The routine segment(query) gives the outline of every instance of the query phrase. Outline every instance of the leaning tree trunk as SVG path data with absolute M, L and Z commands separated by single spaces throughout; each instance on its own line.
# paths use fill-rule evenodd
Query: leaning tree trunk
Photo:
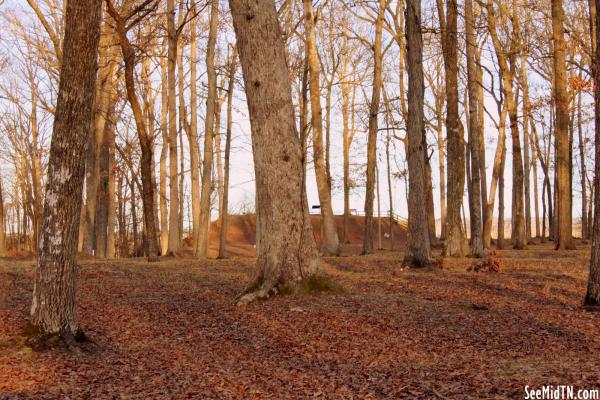
M 59 89 L 50 152 L 41 236 L 31 310 L 31 324 L 40 335 L 61 335 L 68 344 L 79 331 L 75 313 L 75 303 L 76 255 L 84 175 L 86 142 L 93 132 L 92 127 L 94 92 L 96 77 L 101 16 L 101 0 L 69 0 L 66 4 L 65 31 Z
M 574 248 L 572 240 L 572 226 L 571 222 L 572 202 L 570 190 L 570 172 L 569 117 L 569 97 L 567 92 L 566 59 L 566 45 L 564 39 L 564 13 L 562 0 L 552 0 L 552 20 L 554 43 L 554 95 L 556 107 L 555 139 L 556 159 L 556 167 L 557 185 L 556 189 L 557 203 L 556 209 L 557 225 L 556 249 L 561 250 Z
M 478 85 L 476 81 L 477 77 L 476 64 L 476 48 L 473 15 L 473 7 L 472 0 L 465 0 L 465 21 L 467 44 L 466 42 L 467 75 L 469 122 L 468 126 L 469 134 L 470 167 L 471 177 L 469 183 L 470 187 L 469 194 L 469 203 L 471 238 L 471 251 L 473 256 L 478 257 L 483 256 L 484 252 L 482 230 L 481 178 L 480 177 L 481 168 L 480 163 L 480 141 L 481 135 L 479 131 L 479 114 L 484 110 L 479 110 L 478 98 L 477 93 Z
M 212 184 L 213 148 L 214 126 L 217 90 L 217 80 L 215 62 L 215 50 L 218 26 L 218 0 L 212 0 L 210 24 L 209 35 L 206 54 L 206 60 L 208 83 L 208 91 L 206 103 L 205 131 L 204 144 L 204 157 L 203 162 L 202 177 L 199 226 L 199 232 L 196 241 L 195 256 L 201 258 L 206 258 L 208 254 L 209 238 L 210 210 L 211 203 Z
M 336 256 L 340 253 L 339 241 L 336 222 L 332 207 L 331 192 L 328 169 L 324 159 L 322 110 L 320 100 L 320 76 L 319 57 L 317 51 L 315 24 L 315 17 L 313 7 L 313 0 L 303 0 L 306 43 L 310 81 L 311 117 L 313 137 L 313 156 L 323 228 L 323 251 L 325 255 Z
M 376 149 L 378 133 L 378 115 L 380 102 L 382 82 L 382 34 L 386 0 L 379 0 L 379 5 L 377 19 L 375 29 L 375 40 L 373 48 L 374 54 L 374 69 L 371 102 L 369 108 L 367 151 L 366 188 L 365 203 L 365 222 L 363 242 L 363 254 L 368 254 L 373 252 L 373 207 L 374 199 L 375 177 L 377 149 Z
M 407 0 L 406 13 L 406 30 L 409 88 L 408 92 L 407 151 L 409 178 L 408 225 L 408 245 L 405 260 L 409 264 L 421 267 L 428 264 L 430 253 L 430 244 L 427 217 L 428 211 L 425 205 L 427 201 L 425 173 L 424 113 L 424 84 L 422 60 L 421 7 L 421 0 Z
M 590 262 L 590 270 L 587 291 L 584 304 L 588 306 L 600 306 L 600 207 L 600 85 L 594 85 L 595 108 L 595 165 L 594 188 L 594 213 L 592 239 L 592 252 Z M 600 47 L 596 42 L 595 53 L 595 65 L 599 65 L 600 59 Z M 594 80 L 596 83 L 600 82 L 600 68 L 594 68 Z M 597 18 L 595 22 L 596 32 L 600 27 L 600 18 Z M 600 0 L 595 0 L 596 8 L 600 8 Z
M 250 117 L 257 192 L 258 229 L 261 234 L 257 249 L 256 278 L 238 302 L 243 304 L 258 298 L 265 298 L 282 290 L 293 289 L 303 280 L 309 279 L 316 274 L 319 268 L 319 259 L 310 221 L 306 196 L 302 190 L 303 182 L 301 145 L 296 132 L 295 119 L 291 93 L 291 86 L 286 63 L 284 46 L 273 0 L 230 0 L 231 8 L 244 79 Z

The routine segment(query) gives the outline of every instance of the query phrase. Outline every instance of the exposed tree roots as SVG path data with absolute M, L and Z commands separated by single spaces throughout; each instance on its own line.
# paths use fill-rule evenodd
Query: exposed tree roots
M 402 268 L 406 268 L 421 269 L 425 268 L 434 269 L 443 269 L 443 259 L 429 258 L 425 261 L 422 261 L 412 256 L 406 255 L 403 260 L 402 264 Z
M 600 312 L 600 300 L 589 296 L 586 296 L 583 307 L 585 311 L 594 312 Z
M 281 279 L 275 280 L 266 280 L 260 277 L 258 278 L 241 293 L 236 299 L 236 304 L 240 306 L 248 304 L 257 300 L 265 300 L 276 295 L 289 295 L 301 293 L 314 293 L 334 291 L 344 291 L 343 287 L 324 274 L 315 274 L 300 280 L 294 281 L 285 281 Z
M 74 333 L 69 331 L 65 331 L 58 333 L 43 333 L 35 326 L 28 322 L 20 334 L 26 338 L 25 344 L 30 347 L 33 351 L 40 352 L 55 349 L 63 349 L 76 354 L 81 354 L 85 349 L 82 345 L 93 343 L 80 328 Z

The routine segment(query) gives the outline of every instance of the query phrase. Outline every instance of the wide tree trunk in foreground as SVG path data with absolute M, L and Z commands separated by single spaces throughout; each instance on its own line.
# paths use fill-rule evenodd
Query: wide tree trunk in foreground
M 317 52 L 317 48 L 315 26 L 315 16 L 313 6 L 313 0 L 303 0 L 306 43 L 310 81 L 311 116 L 313 139 L 313 156 L 323 228 L 323 251 L 325 255 L 339 255 L 340 251 L 337 226 L 333 212 L 331 198 L 331 191 L 329 181 L 329 172 L 324 160 L 322 110 L 320 100 L 320 72 L 319 57 Z
M 566 54 L 566 46 L 564 38 L 564 13 L 562 0 L 552 0 L 552 20 L 554 43 L 554 55 L 553 59 L 554 65 L 554 94 L 556 109 L 555 140 L 557 186 L 556 190 L 557 202 L 556 210 L 557 222 L 557 233 L 556 250 L 575 248 L 572 242 L 572 225 L 571 221 L 572 201 L 570 189 L 569 120 L 569 97 L 567 93 Z
M 63 45 L 63 58 L 49 161 L 42 228 L 31 310 L 31 324 L 40 335 L 61 335 L 68 343 L 79 330 L 75 313 L 75 301 L 76 255 L 84 175 L 86 142 L 92 133 L 92 120 L 101 19 L 101 0 L 69 0 L 66 5 L 65 34 Z
M 379 0 L 378 12 L 375 29 L 375 39 L 373 47 L 374 67 L 371 102 L 369 108 L 367 155 L 366 185 L 365 204 L 365 224 L 363 242 L 363 254 L 368 254 L 373 252 L 373 213 L 374 193 L 376 176 L 377 150 L 376 151 L 378 132 L 378 115 L 380 102 L 382 83 L 382 34 L 386 0 Z
M 407 132 L 408 140 L 407 153 L 409 173 L 408 231 L 408 247 L 405 262 L 417 266 L 424 266 L 428 264 L 430 253 L 430 245 L 427 219 L 425 173 L 424 112 L 424 84 L 422 58 L 421 9 L 421 0 L 408 0 L 406 15 L 406 31 L 409 87 L 408 94 L 408 111 Z
M 260 238 L 257 247 L 256 278 L 238 302 L 243 304 L 259 298 L 266 298 L 282 290 L 293 290 L 303 280 L 309 279 L 317 273 L 319 268 L 319 258 L 309 217 L 306 196 L 302 190 L 303 182 L 301 145 L 296 131 L 294 111 L 291 94 L 291 86 L 286 63 L 284 45 L 273 0 L 230 0 L 230 4 L 243 73 L 250 117 L 257 192 L 257 207 Z
M 584 304 L 588 306 L 600 306 L 600 85 L 597 84 L 600 82 L 600 68 L 595 67 L 593 72 L 595 84 L 594 86 L 595 108 L 595 164 L 594 187 L 594 213 L 592 239 L 592 252 L 590 262 L 590 270 L 587 291 Z M 595 53 L 595 65 L 600 65 L 600 47 L 596 42 Z M 595 22 L 596 31 L 600 30 L 600 18 L 597 18 Z M 596 9 L 600 9 L 600 0 L 595 0 Z

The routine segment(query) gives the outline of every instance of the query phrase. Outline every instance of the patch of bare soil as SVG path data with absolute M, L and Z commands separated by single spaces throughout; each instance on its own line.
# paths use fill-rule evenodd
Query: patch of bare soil
M 324 269 L 344 290 L 311 295 L 280 297 L 242 307 L 234 306 L 234 298 L 249 280 L 253 259 L 241 258 L 205 262 L 172 258 L 149 264 L 143 260 L 82 260 L 78 288 L 78 313 L 83 330 L 95 344 L 93 351 L 74 354 L 59 350 L 36 353 L 26 346 L 18 333 L 26 321 L 31 298 L 33 262 L 0 261 L 0 399 L 189 399 L 212 398 L 228 399 L 357 398 L 386 399 L 394 398 L 451 399 L 523 398 L 525 385 L 564 384 L 590 388 L 600 385 L 600 314 L 583 311 L 581 305 L 585 290 L 589 252 L 587 246 L 571 252 L 554 252 L 549 245 L 533 245 L 526 251 L 500 251 L 504 264 L 499 272 L 468 272 L 472 259 L 445 259 L 443 269 L 410 270 L 401 268 L 402 253 L 385 252 L 369 256 L 324 259 Z

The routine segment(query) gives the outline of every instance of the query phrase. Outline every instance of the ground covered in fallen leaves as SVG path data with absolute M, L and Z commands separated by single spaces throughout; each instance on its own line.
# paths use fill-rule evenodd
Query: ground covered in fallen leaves
M 364 257 L 359 256 L 324 259 L 324 270 L 343 287 L 341 291 L 277 298 L 237 308 L 232 301 L 248 281 L 253 261 L 249 258 L 202 261 L 171 258 L 148 264 L 143 259 L 81 261 L 78 289 L 78 313 L 81 325 L 95 344 L 79 355 L 56 349 L 41 353 L 32 352 L 19 333 L 27 318 L 32 292 L 33 261 L 0 260 L 0 399 L 218 399 L 373 398 L 468 399 L 523 398 L 525 385 L 566 384 L 581 388 L 600 387 L 600 313 L 586 312 L 580 308 L 586 285 L 589 251 L 586 245 L 576 251 L 554 252 L 549 245 L 536 245 L 525 251 L 502 251 L 503 265 L 499 273 L 469 271 L 473 259 L 445 259 L 442 269 L 412 270 L 401 269 L 402 254 L 386 252 Z

